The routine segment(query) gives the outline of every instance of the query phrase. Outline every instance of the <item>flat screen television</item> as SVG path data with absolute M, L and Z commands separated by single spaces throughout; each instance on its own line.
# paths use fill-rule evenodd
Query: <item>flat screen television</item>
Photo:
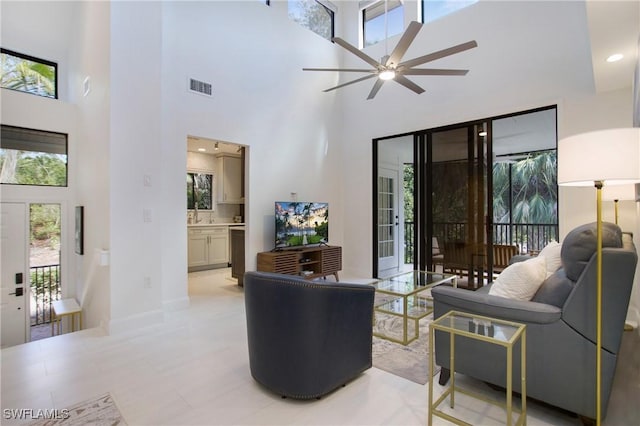
M 313 245 L 315 246 L 324 244 L 328 244 L 328 203 L 324 202 L 282 202 L 277 201 L 275 204 L 275 249 L 281 249 Z

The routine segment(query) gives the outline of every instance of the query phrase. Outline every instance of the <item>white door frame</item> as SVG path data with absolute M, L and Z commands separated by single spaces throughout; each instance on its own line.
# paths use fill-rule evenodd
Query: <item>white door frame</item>
M 400 190 L 401 186 L 400 171 L 389 167 L 381 166 L 378 169 L 378 178 L 382 177 L 394 180 L 392 188 L 393 195 L 391 219 L 393 243 L 393 255 L 380 258 L 380 249 L 378 252 L 378 276 L 382 277 L 391 275 L 400 271 L 401 248 L 402 244 L 400 224 L 401 224 L 401 215 L 399 206 Z M 378 222 L 378 228 L 382 225 L 389 225 Z M 380 193 L 380 187 L 378 184 L 378 197 Z M 378 202 L 379 211 L 381 207 Z M 378 244 L 381 242 L 378 237 Z

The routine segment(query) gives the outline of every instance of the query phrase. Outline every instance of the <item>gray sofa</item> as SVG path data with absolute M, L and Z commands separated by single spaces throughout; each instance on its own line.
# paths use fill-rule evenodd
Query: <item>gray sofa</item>
M 303 399 L 317 398 L 345 384 L 372 366 L 372 329 L 373 307 L 375 289 L 371 285 L 309 281 L 297 276 L 260 272 L 247 272 L 244 277 L 244 286 L 249 356 L 251 374 L 255 380 L 281 396 Z
M 527 327 L 527 389 L 528 396 L 588 418 L 596 418 L 596 235 L 595 224 L 587 224 L 572 230 L 562 242 L 561 253 L 562 267 L 544 282 L 531 301 L 520 301 L 489 295 L 489 285 L 475 292 L 443 286 L 433 288 L 434 312 L 436 319 L 451 310 L 461 311 L 524 323 Z M 637 262 L 636 250 L 630 235 L 622 233 L 618 226 L 605 222 L 603 236 L 602 342 L 602 385 L 601 402 L 603 419 L 606 413 Z M 506 388 L 506 369 L 505 352 L 503 348 L 458 336 L 456 343 L 455 371 Z M 440 380 L 443 385 L 449 378 L 449 336 L 438 332 L 436 336 L 436 363 L 443 367 Z M 520 363 L 514 362 L 514 377 L 520 377 Z M 514 348 L 514 360 L 520 360 L 520 345 Z M 520 380 L 514 380 L 514 391 L 520 391 Z

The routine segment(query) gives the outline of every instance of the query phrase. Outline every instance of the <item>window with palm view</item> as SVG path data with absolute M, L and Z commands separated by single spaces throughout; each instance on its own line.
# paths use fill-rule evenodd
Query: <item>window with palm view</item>
M 51 98 L 57 98 L 57 64 L 53 62 L 33 57 L 1 48 L 0 53 L 1 72 L 0 79 L 0 87 Z

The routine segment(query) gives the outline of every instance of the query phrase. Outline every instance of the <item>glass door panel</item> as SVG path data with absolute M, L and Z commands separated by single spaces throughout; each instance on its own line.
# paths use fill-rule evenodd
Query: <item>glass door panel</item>
M 375 212 L 374 221 L 374 274 L 378 277 L 387 277 L 406 270 L 414 270 L 413 247 L 414 236 L 413 219 L 413 193 L 407 194 L 407 180 L 412 181 L 413 174 L 407 172 L 408 167 L 413 172 L 414 156 L 413 136 L 401 136 L 388 139 L 374 141 L 377 155 L 376 175 L 374 191 Z
M 463 284 L 466 278 L 468 288 L 478 288 L 483 285 L 487 261 L 487 229 L 486 225 L 487 207 L 487 164 L 486 123 L 480 123 L 431 133 L 428 138 L 427 177 L 430 182 L 426 185 L 430 190 L 430 202 L 426 208 L 427 222 L 431 224 L 426 240 L 431 242 L 429 262 L 433 268 L 442 263 L 443 272 L 459 274 L 463 278 L 459 283 Z

